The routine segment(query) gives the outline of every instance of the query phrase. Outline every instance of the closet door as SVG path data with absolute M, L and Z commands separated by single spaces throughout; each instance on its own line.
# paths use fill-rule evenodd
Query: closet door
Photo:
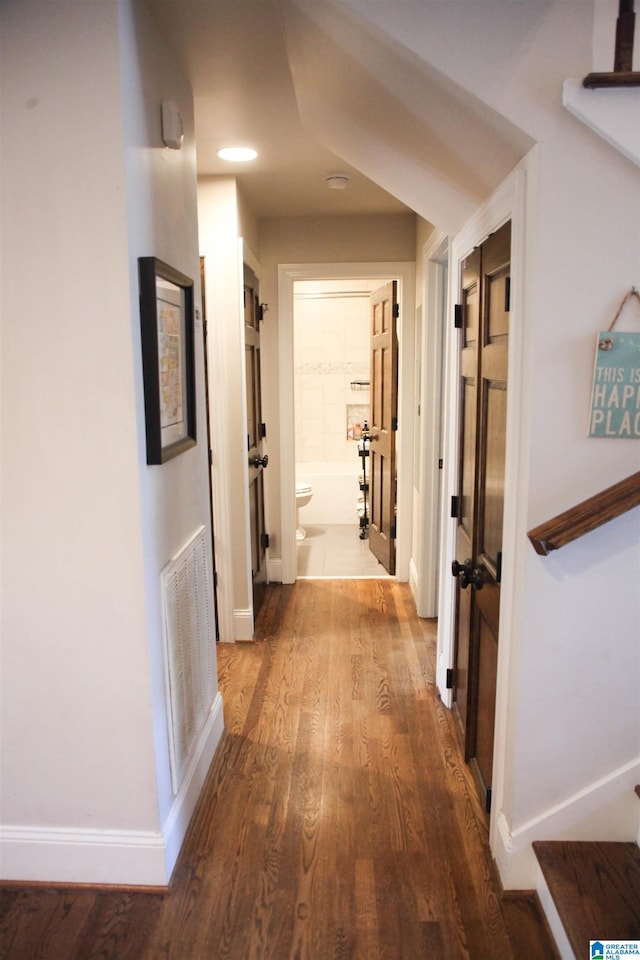
M 502 565 L 502 543 L 507 396 L 507 368 L 510 296 L 510 224 L 505 224 L 463 262 L 461 275 L 460 398 L 456 554 L 452 572 L 456 579 L 456 644 L 454 682 L 454 701 L 466 757 L 473 770 L 486 810 L 490 812 Z
M 249 464 L 249 495 L 253 612 L 256 617 L 264 599 L 266 580 L 266 538 L 264 508 L 264 471 L 269 461 L 263 450 L 264 426 L 262 420 L 261 387 L 260 327 L 261 313 L 257 278 L 245 264 L 244 271 L 244 314 L 247 424 L 247 440 Z

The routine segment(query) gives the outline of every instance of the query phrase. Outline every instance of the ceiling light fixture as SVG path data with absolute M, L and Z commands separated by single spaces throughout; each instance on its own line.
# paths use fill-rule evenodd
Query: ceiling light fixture
M 324 178 L 329 189 L 338 190 L 343 190 L 347 188 L 350 178 L 346 173 L 333 173 Z
M 255 149 L 247 147 L 229 147 L 218 150 L 217 155 L 220 159 L 231 162 L 247 162 L 256 159 L 257 155 L 257 151 Z

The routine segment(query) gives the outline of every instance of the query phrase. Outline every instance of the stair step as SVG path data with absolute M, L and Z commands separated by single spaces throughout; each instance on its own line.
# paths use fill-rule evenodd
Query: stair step
M 589 957 L 589 940 L 640 940 L 640 848 L 634 842 L 580 841 L 535 841 L 532 846 L 572 948 L 577 958 Z

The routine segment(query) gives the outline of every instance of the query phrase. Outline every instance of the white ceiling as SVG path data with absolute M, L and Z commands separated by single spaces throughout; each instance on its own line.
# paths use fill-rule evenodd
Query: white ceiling
M 409 208 L 323 146 L 304 129 L 300 119 L 286 51 L 284 25 L 278 0 L 146 0 L 151 13 L 157 20 L 169 47 L 174 51 L 194 92 L 198 173 L 202 175 L 234 174 L 248 203 L 257 217 L 407 212 Z M 239 143 L 253 145 L 260 157 L 250 164 L 228 164 L 216 158 L 218 148 Z M 346 191 L 329 190 L 324 178 L 334 172 L 347 173 L 351 178 Z

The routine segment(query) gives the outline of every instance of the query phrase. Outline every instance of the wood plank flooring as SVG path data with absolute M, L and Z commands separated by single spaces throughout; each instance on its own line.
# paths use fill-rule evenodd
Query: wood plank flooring
M 307 580 L 292 586 L 270 586 L 259 620 L 257 643 L 218 646 L 219 675 L 227 727 L 167 893 L 5 887 L 0 890 L 0 957 L 10 960 L 135 960 L 459 960 L 548 960 L 557 956 L 533 898 L 500 896 L 487 843 L 487 824 L 457 742 L 451 716 L 442 705 L 434 688 L 435 623 L 417 619 L 408 586 L 391 580 Z

